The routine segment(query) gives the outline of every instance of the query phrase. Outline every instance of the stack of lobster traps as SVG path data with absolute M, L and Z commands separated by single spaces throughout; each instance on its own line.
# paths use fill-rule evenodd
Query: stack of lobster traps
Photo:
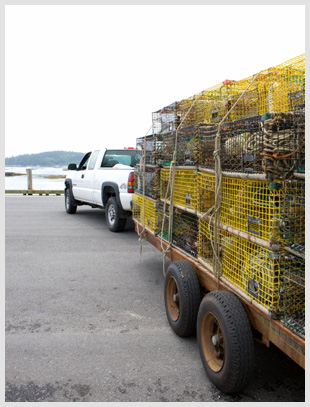
M 193 257 L 245 295 L 255 304 L 266 311 L 272 318 L 279 319 L 300 336 L 305 336 L 305 54 L 240 81 L 228 80 L 189 98 L 176 102 L 153 113 L 153 134 L 137 139 L 137 149 L 142 150 L 142 161 L 135 167 L 136 187 L 133 203 L 133 218 L 162 239 Z

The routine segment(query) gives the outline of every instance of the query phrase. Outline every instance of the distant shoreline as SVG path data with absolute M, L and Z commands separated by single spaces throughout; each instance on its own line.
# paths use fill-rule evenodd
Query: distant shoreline
M 25 173 L 21 173 L 9 172 L 5 172 L 5 176 L 23 176 L 28 174 Z

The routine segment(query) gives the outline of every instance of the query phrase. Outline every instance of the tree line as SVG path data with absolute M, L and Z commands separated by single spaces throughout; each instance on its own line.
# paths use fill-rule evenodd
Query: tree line
M 68 151 L 52 151 L 50 152 L 46 152 L 34 154 L 26 154 L 5 158 L 5 166 L 38 166 L 49 167 L 68 166 L 69 163 L 79 163 L 85 154 L 85 153 L 76 152 Z

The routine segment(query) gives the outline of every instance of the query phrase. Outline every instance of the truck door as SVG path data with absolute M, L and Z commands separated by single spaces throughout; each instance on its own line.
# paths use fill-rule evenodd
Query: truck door
M 73 192 L 75 199 L 83 201 L 93 203 L 93 190 L 94 172 L 93 170 L 100 150 L 97 150 L 92 153 L 90 152 L 85 155 L 79 165 L 76 175 L 76 177 L 73 183 Z

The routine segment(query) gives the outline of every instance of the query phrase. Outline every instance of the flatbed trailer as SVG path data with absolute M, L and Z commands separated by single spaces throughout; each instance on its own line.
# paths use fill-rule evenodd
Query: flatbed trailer
M 172 261 L 178 261 L 180 260 L 189 262 L 195 269 L 200 285 L 207 291 L 213 291 L 218 289 L 232 292 L 239 296 L 245 307 L 251 326 L 259 333 L 261 337 L 256 336 L 256 340 L 260 341 L 268 347 L 272 343 L 276 346 L 301 367 L 305 370 L 305 340 L 290 330 L 281 322 L 273 319 L 266 314 L 265 310 L 259 308 L 259 304 L 253 304 L 252 300 L 246 297 L 244 293 L 236 292 L 236 287 L 232 287 L 222 276 L 217 287 L 217 277 L 213 274 L 211 270 L 204 266 L 195 258 L 190 256 L 181 249 L 172 247 L 166 256 Z M 166 249 L 169 243 L 161 241 L 160 237 L 155 236 L 153 232 L 144 227 L 134 220 L 136 232 L 146 241 L 150 243 L 158 250 L 162 252 L 162 243 Z
M 265 309 L 231 284 L 223 277 L 217 278 L 207 264 L 203 264 L 194 257 L 190 255 L 182 249 L 175 247 L 170 247 L 166 254 L 169 259 L 173 262 L 185 262 L 191 265 L 197 276 L 202 294 L 203 295 L 209 292 L 218 291 L 218 290 L 232 293 L 238 297 L 244 308 L 250 325 L 251 324 L 253 339 L 269 347 L 271 342 L 302 368 L 305 369 L 305 340 L 288 328 L 280 321 L 274 319 L 269 316 Z M 152 245 L 161 252 L 167 249 L 168 243 L 164 241 L 150 230 L 134 219 L 135 227 L 137 234 Z M 225 392 L 226 384 L 215 382 L 214 384 Z M 236 387 L 231 392 L 229 388 L 227 393 L 240 391 L 243 385 L 236 384 Z M 244 362 L 252 363 L 249 359 Z M 167 309 L 167 299 L 166 302 L 166 311 L 169 313 Z M 225 352 L 231 350 L 226 348 Z
M 304 54 L 276 67 L 270 68 L 244 80 L 232 81 L 228 80 L 191 97 L 169 105 L 153 113 L 153 134 L 137 139 L 137 149 L 142 151 L 142 158 L 135 170 L 135 193 L 133 197 L 133 218 L 137 234 L 163 253 L 163 259 L 170 258 L 171 262 L 166 270 L 164 261 L 164 294 L 167 319 L 173 331 L 182 338 L 196 333 L 202 363 L 211 382 L 224 393 L 237 393 L 247 384 L 252 372 L 254 357 L 253 338 L 269 347 L 271 342 L 305 370 L 305 112 L 304 87 L 305 81 Z

